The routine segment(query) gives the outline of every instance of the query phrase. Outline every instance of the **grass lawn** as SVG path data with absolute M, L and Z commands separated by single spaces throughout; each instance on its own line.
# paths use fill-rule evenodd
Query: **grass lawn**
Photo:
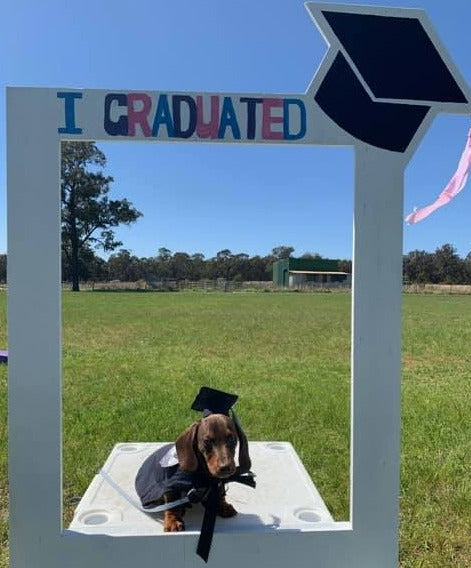
M 198 415 L 188 409 L 199 386 L 207 385 L 237 393 L 241 397 L 236 409 L 251 440 L 287 440 L 292 442 L 336 520 L 349 519 L 349 438 L 350 296 L 346 294 L 200 293 L 64 293 L 64 498 L 65 524 L 70 520 L 76 498 L 81 495 L 115 443 L 121 441 L 173 440 Z M 401 505 L 401 567 L 471 567 L 471 486 L 470 465 L 471 381 L 470 376 L 471 296 L 409 296 L 404 297 L 403 370 L 403 435 Z M 7 566 L 6 368 L 0 367 L 0 568 Z M 0 294 L 0 349 L 5 343 L 5 294 Z

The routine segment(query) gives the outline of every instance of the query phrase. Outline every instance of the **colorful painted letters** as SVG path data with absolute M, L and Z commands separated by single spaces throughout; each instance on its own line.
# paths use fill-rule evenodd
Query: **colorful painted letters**
M 154 94 L 139 92 L 130 93 L 105 93 L 103 104 L 103 127 L 106 134 L 113 137 L 138 137 L 162 139 L 194 139 L 221 141 L 295 141 L 305 137 L 307 125 L 305 104 L 301 98 L 247 96 L 210 94 Z M 77 123 L 76 110 L 83 96 L 81 92 L 58 92 L 57 97 L 64 100 L 64 125 L 58 129 L 60 133 L 71 134 L 80 134 L 82 130 Z

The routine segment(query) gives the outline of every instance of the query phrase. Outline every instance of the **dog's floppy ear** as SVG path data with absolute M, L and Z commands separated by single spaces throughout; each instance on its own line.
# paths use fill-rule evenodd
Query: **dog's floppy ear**
M 179 464 L 182 469 L 192 472 L 198 468 L 198 461 L 195 448 L 195 443 L 199 422 L 195 422 L 179 436 L 175 443 Z
M 244 472 L 250 470 L 251 466 L 251 460 L 249 455 L 248 442 L 247 437 L 241 426 L 237 416 L 233 410 L 232 412 L 232 418 L 236 428 L 239 440 L 239 465 L 240 469 Z

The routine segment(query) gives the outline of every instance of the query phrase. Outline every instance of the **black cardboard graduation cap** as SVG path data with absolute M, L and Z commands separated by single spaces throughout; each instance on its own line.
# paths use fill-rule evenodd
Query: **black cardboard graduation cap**
M 332 41 L 337 52 L 314 97 L 321 108 L 336 124 L 356 138 L 376 147 L 397 152 L 405 152 L 425 118 L 433 107 L 444 104 L 467 105 L 468 101 L 457 79 L 440 53 L 443 49 L 438 44 L 438 40 L 432 38 L 422 23 L 422 16 L 411 12 L 411 17 L 404 17 L 391 9 L 381 9 L 381 13 L 362 13 L 344 5 L 341 11 L 329 8 L 324 4 L 315 18 Z
M 238 399 L 239 396 L 232 394 L 205 386 L 200 388 L 200 390 L 195 399 L 191 407 L 192 410 L 201 411 L 206 416 L 210 414 L 217 413 L 228 415 L 232 407 Z

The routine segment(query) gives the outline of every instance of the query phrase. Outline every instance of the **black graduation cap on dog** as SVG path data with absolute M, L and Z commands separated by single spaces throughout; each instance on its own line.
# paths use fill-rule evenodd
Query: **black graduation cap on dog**
M 200 390 L 195 399 L 191 407 L 192 410 L 200 411 L 204 413 L 204 417 L 214 413 L 228 415 L 233 406 L 238 399 L 238 396 L 233 394 L 228 393 L 205 386 L 200 388 Z

